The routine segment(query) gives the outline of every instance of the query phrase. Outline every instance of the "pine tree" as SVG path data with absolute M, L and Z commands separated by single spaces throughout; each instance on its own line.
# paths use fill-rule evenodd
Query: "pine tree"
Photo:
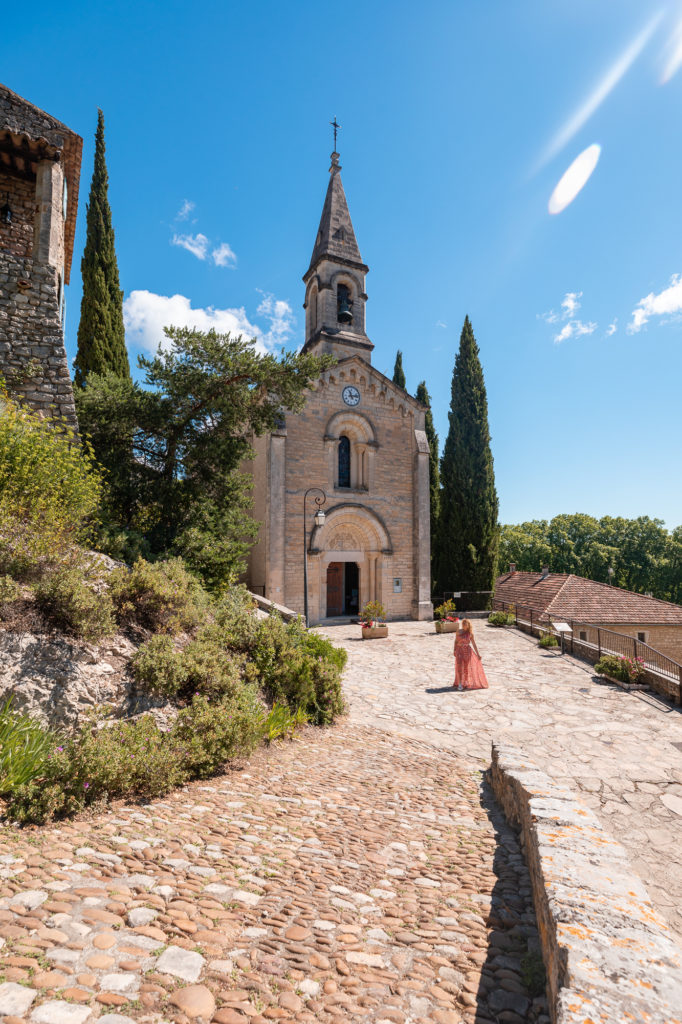
M 438 436 L 435 430 L 430 402 L 430 397 L 424 380 L 418 386 L 415 398 L 427 407 L 425 418 L 425 430 L 429 445 L 430 499 L 430 531 L 432 546 L 432 567 L 434 564 L 433 557 L 434 543 L 437 532 L 440 504 L 439 443 Z
M 468 315 L 464 323 L 453 373 L 449 417 L 449 429 L 440 466 L 441 480 L 441 500 L 436 549 L 436 575 L 438 592 L 492 590 L 496 569 L 499 537 L 498 506 L 489 433 L 486 390 L 476 341 Z M 468 606 L 473 608 L 475 600 L 469 599 Z M 484 598 L 479 606 L 486 607 Z
M 406 379 L 402 363 L 402 353 L 399 349 L 397 352 L 392 381 L 405 390 L 406 384 Z
M 78 331 L 78 347 L 75 363 L 75 382 L 78 387 L 84 387 L 88 374 L 112 372 L 121 378 L 131 378 L 125 342 L 122 301 L 123 294 L 120 288 L 111 211 L 108 199 L 108 176 L 105 159 L 104 122 L 103 113 L 98 110 L 94 166 L 86 217 L 87 227 L 86 243 L 81 264 L 83 287 L 80 321 Z

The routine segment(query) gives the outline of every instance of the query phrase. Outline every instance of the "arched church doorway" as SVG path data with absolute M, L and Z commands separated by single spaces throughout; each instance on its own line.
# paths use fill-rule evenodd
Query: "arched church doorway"
M 327 568 L 327 617 L 335 617 L 345 615 L 357 615 L 360 609 L 359 604 L 360 580 L 359 567 L 357 562 L 330 562 Z

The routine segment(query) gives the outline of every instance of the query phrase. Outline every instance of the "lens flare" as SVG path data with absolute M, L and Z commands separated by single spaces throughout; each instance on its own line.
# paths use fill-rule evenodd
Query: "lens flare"
M 562 212 L 577 196 L 590 178 L 596 167 L 600 157 L 601 146 L 595 143 L 586 148 L 573 162 L 562 176 L 549 199 L 548 208 L 550 214 L 557 214 Z

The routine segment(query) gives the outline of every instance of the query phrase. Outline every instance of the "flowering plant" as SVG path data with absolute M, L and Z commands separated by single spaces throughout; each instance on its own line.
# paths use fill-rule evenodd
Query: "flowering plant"
M 366 604 L 361 613 L 362 619 L 361 625 L 366 628 L 370 628 L 385 619 L 386 615 L 386 611 L 383 605 L 378 601 L 371 601 Z
M 456 614 L 456 604 L 454 599 L 449 599 L 434 609 L 434 619 L 438 621 L 458 621 L 458 618 Z

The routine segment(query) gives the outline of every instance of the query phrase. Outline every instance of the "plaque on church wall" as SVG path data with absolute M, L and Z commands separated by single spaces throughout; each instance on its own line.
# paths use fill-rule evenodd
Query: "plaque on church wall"
M 402 578 L 393 578 L 393 593 L 402 593 Z

